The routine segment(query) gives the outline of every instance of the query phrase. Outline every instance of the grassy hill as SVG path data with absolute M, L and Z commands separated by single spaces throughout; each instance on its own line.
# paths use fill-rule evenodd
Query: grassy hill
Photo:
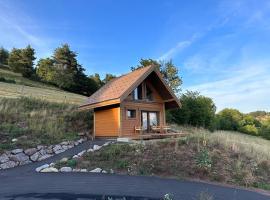
M 168 177 L 187 179 L 197 179 L 207 181 L 217 182 L 248 187 L 255 187 L 270 190 L 270 141 L 264 139 L 235 132 L 223 131 L 210 132 L 206 130 L 189 127 L 177 127 L 183 131 L 190 134 L 183 138 L 146 141 L 135 144 L 113 144 L 108 146 L 97 152 L 85 154 L 82 158 L 76 159 L 72 159 L 66 163 L 58 163 L 59 167 L 65 166 L 70 163 L 74 164 L 74 168 L 91 170 L 100 167 L 107 171 L 111 171 L 112 168 L 115 173 L 134 175 L 142 175 Z
M 87 97 L 61 90 L 53 86 L 39 82 L 27 79 L 16 73 L 9 71 L 7 67 L 0 69 L 0 152 L 17 148 L 25 148 L 34 147 L 40 144 L 46 145 L 59 143 L 66 140 L 71 140 L 77 138 L 79 132 L 89 132 L 91 129 L 91 123 L 92 113 L 88 111 L 78 111 L 76 107 L 84 102 Z M 16 142 L 12 142 L 13 138 L 17 140 Z
M 86 101 L 86 97 L 84 96 L 68 92 L 61 90 L 53 86 L 43 83 L 35 81 L 22 77 L 21 74 L 15 73 L 6 69 L 0 69 L 0 97 L 14 98 L 25 97 L 32 97 L 52 102 L 65 103 L 77 104 L 78 105 Z

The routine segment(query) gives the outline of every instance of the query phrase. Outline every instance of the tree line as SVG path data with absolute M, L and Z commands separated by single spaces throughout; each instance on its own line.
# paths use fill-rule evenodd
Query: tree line
M 180 95 L 182 82 L 182 79 L 179 75 L 178 67 L 174 64 L 172 60 L 166 61 L 158 61 L 151 59 L 141 59 L 138 65 L 131 67 L 132 71 L 146 66 L 153 65 L 159 69 L 164 79 L 177 95 L 182 105 L 182 108 L 166 111 L 167 119 L 170 123 L 174 123 L 182 125 L 189 125 L 206 128 L 210 130 L 226 130 L 237 131 L 252 135 L 261 136 L 270 140 L 270 114 L 263 111 L 258 111 L 247 114 L 242 113 L 235 109 L 224 109 L 216 114 L 216 105 L 211 98 L 202 95 L 195 91 L 188 91 Z M 88 76 L 84 73 L 85 69 L 77 62 L 77 53 L 71 50 L 68 44 L 64 44 L 55 49 L 51 57 L 47 58 L 42 58 L 37 61 L 36 69 L 34 66 L 35 50 L 29 45 L 23 49 L 19 49 L 13 48 L 9 53 L 5 48 L 0 48 L 0 64 L 9 66 L 12 71 L 21 73 L 24 77 L 52 84 L 62 89 L 85 95 L 90 95 L 112 79 L 116 77 L 111 74 L 106 74 L 103 80 L 98 73 Z
M 59 47 L 55 49 L 51 57 L 46 58 L 42 58 L 37 61 L 36 68 L 34 62 L 36 58 L 35 55 L 35 50 L 29 45 L 24 48 L 13 48 L 10 52 L 1 46 L 0 51 L 0 64 L 9 67 L 13 71 L 17 73 L 21 73 L 23 77 L 47 83 L 68 91 L 80 94 L 89 96 L 102 86 L 115 77 L 114 75 L 110 74 L 106 74 L 104 79 L 101 79 L 98 73 L 88 76 L 84 73 L 85 69 L 82 65 L 78 63 L 77 57 L 77 53 L 71 50 L 69 44 L 64 44 Z

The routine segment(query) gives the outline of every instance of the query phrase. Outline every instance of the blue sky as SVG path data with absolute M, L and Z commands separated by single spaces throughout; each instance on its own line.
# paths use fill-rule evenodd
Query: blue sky
M 0 46 L 10 49 L 14 47 L 23 47 L 30 43 L 36 50 L 38 58 L 51 56 L 54 49 L 63 43 L 68 43 L 78 54 L 78 60 L 86 69 L 87 75 L 97 72 L 101 74 L 110 73 L 118 75 L 128 72 L 131 66 L 136 65 L 141 58 L 150 58 L 162 60 L 172 59 L 179 68 L 179 73 L 183 80 L 183 90 L 196 90 L 207 96 L 213 98 L 219 110 L 228 107 L 236 108 L 244 112 L 256 110 L 265 110 L 270 111 L 270 21 L 270 1 L 229 0 L 209 1 L 180 1 L 136 0 L 130 1 L 122 0 L 72 0 L 31 0 L 0 0 Z

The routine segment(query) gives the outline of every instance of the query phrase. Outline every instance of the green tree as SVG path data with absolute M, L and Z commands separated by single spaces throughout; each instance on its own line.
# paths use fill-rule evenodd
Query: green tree
M 28 78 L 32 76 L 33 75 L 35 71 L 33 66 L 34 66 L 35 55 L 35 51 L 29 44 L 27 47 L 23 49 L 19 49 L 13 48 L 9 56 L 8 63 L 11 69 L 15 72 L 21 73 L 23 76 Z
M 21 51 L 23 50 L 19 49 L 13 48 L 10 53 L 9 56 L 8 60 L 8 64 L 12 71 L 16 72 L 20 72 L 21 66 L 22 55 Z
M 80 71 L 82 67 L 78 64 L 77 59 L 77 54 L 73 51 L 70 48 L 68 44 L 63 44 L 63 45 L 55 49 L 55 50 L 52 57 L 53 62 L 53 66 L 54 76 L 52 82 L 62 89 L 64 89 L 75 92 L 81 93 L 83 91 L 78 91 L 77 89 L 79 88 L 78 83 L 75 82 L 79 79 L 75 76 L 80 76 L 81 71 Z
M 217 128 L 223 130 L 229 130 L 238 131 L 241 125 L 240 122 L 243 118 L 243 114 L 238 111 L 239 110 L 233 109 L 225 108 L 227 109 L 224 109 L 217 114 Z
M 116 76 L 112 74 L 106 74 L 104 79 L 102 81 L 103 85 L 104 85 L 110 81 L 111 80 L 115 78 L 116 78 Z
M 7 50 L 2 47 L 0 49 L 0 64 L 8 65 L 6 64 L 8 64 L 8 60 L 9 54 L 8 50 Z
M 93 74 L 95 75 L 91 75 L 90 74 L 89 79 L 93 80 L 96 84 L 98 88 L 102 87 L 103 83 L 101 79 L 99 74 L 97 73 Z
M 169 119 L 173 122 L 179 124 L 183 124 L 197 126 L 212 129 L 215 118 L 216 107 L 212 99 L 199 94 L 198 92 L 187 91 L 186 93 L 181 95 L 180 102 L 181 100 L 182 107 L 179 109 L 172 110 L 169 114 Z
M 36 72 L 39 78 L 43 81 L 53 83 L 55 79 L 56 73 L 56 72 L 53 65 L 54 65 L 54 60 L 50 58 L 46 58 L 44 59 L 40 59 L 37 64 L 37 68 Z
M 158 61 L 151 59 L 141 59 L 140 62 L 140 64 L 135 67 L 131 67 L 132 72 L 133 71 L 140 68 L 149 66 L 150 65 L 156 66 L 160 71 L 164 79 L 167 83 L 173 90 L 176 94 L 180 92 L 181 91 L 180 87 L 182 83 L 182 79 L 179 75 L 178 67 L 170 60 L 166 62 L 162 61 Z
M 29 45 L 24 49 L 22 49 L 22 61 L 23 65 L 22 70 L 22 75 L 25 77 L 31 77 L 34 73 L 35 72 L 34 67 L 34 60 L 36 59 L 35 54 L 35 50 Z

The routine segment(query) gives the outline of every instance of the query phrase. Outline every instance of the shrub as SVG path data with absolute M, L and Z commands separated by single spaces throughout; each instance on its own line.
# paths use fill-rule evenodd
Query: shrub
M 116 161 L 116 168 L 119 169 L 125 169 L 129 166 L 129 162 L 126 160 L 120 160 Z
M 234 109 L 230 109 L 226 108 L 218 113 L 216 117 L 217 117 L 217 129 L 226 130 L 231 130 L 236 131 L 238 130 L 240 126 L 240 122 L 243 118 L 243 114 L 238 111 L 239 110 Z
M 204 149 L 200 151 L 199 150 L 198 155 L 197 153 L 195 160 L 196 158 L 196 164 L 198 168 L 208 170 L 210 167 L 211 169 L 212 164 L 212 160 L 207 149 Z
M 67 166 L 73 168 L 77 165 L 77 161 L 74 159 L 69 160 L 67 162 Z
M 256 135 L 259 135 L 259 133 L 258 129 L 254 126 L 256 125 L 246 125 L 241 127 L 240 126 L 239 131 L 247 134 L 258 136 Z
M 0 82 L 13 83 L 15 84 L 17 82 L 15 80 L 5 79 L 4 77 L 0 77 Z
M 260 132 L 259 130 L 261 136 L 265 138 L 270 140 L 270 125 L 264 125 L 260 128 Z

